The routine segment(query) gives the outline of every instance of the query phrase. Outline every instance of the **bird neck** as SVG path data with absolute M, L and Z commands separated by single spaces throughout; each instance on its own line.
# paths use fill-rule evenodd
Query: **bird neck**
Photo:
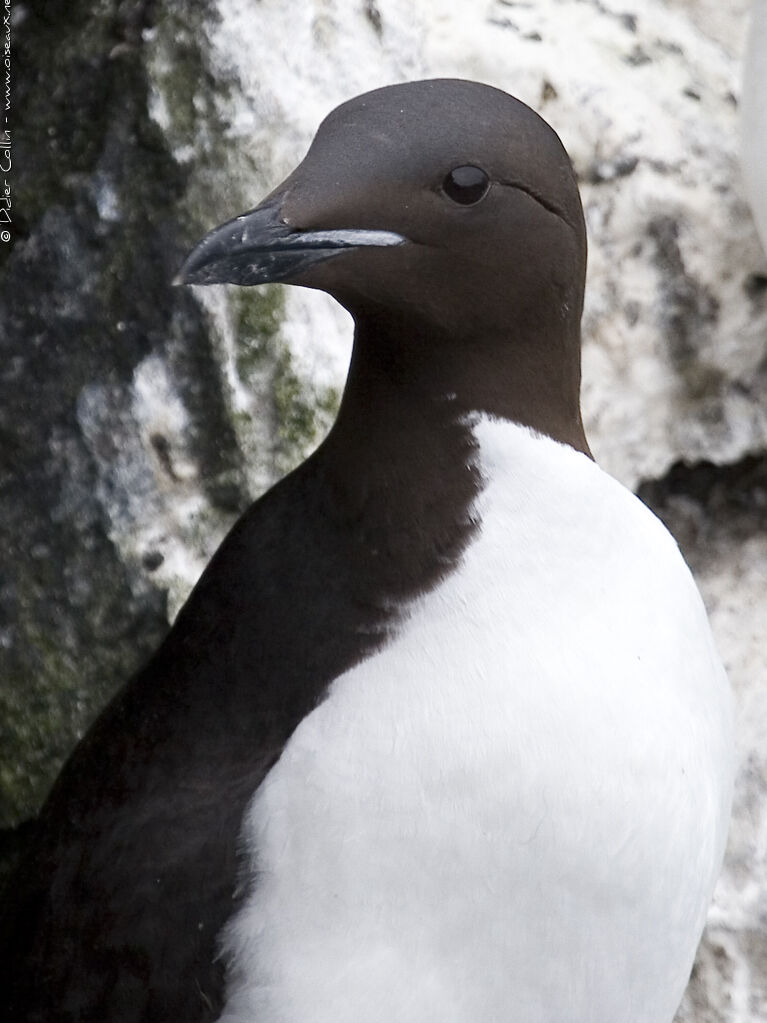
M 368 460 L 399 446 L 419 444 L 426 450 L 439 443 L 447 424 L 467 421 L 479 413 L 525 425 L 591 457 L 580 413 L 580 323 L 537 323 L 515 328 L 516 334 L 495 336 L 487 329 L 463 335 L 453 330 L 444 330 L 406 314 L 392 314 L 391 310 L 374 309 L 355 315 L 354 345 L 348 378 L 334 432 L 340 436 L 357 435 Z M 359 437 L 361 423 L 365 424 L 365 437 Z

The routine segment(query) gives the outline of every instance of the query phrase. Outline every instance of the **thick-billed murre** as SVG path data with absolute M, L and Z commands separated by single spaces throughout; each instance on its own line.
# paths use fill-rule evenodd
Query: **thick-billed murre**
M 554 132 L 530 109 L 501 91 L 469 81 L 435 80 L 386 87 L 344 103 L 324 121 L 304 161 L 259 207 L 215 230 L 191 253 L 179 282 L 256 284 L 278 280 L 326 290 L 351 311 L 357 328 L 348 380 L 335 426 L 317 452 L 246 511 L 217 552 L 151 663 L 111 702 L 67 763 L 41 814 L 38 842 L 6 893 L 2 930 L 4 1019 L 29 1023 L 200 1023 L 671 1023 L 689 975 L 724 848 L 732 780 L 730 694 L 696 587 L 669 533 L 634 496 L 596 467 L 579 416 L 580 328 L 587 242 L 572 165 Z

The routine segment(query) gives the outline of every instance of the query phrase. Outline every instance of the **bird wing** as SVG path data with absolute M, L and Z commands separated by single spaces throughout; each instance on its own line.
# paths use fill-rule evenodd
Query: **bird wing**
M 316 461 L 309 460 L 252 506 L 218 551 L 155 657 L 112 701 L 70 757 L 44 808 L 35 846 L 7 887 L 0 928 L 0 952 L 11 984 L 3 985 L 4 1018 L 15 1021 L 97 1020 L 101 1023 L 132 1023 L 176 1019 L 191 1023 L 216 1019 L 223 1004 L 223 966 L 218 957 L 218 933 L 237 906 L 238 840 L 244 810 L 300 720 L 320 701 L 330 681 L 382 642 L 382 624 L 389 612 L 374 601 L 375 580 L 363 553 L 369 541 L 336 511 Z

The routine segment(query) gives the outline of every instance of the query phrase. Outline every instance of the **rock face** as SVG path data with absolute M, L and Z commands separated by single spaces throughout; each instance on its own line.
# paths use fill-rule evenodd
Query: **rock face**
M 767 176 L 764 171 L 767 160 L 767 107 L 763 101 L 767 92 L 767 0 L 754 0 L 744 62 L 741 125 L 741 145 L 744 181 L 754 217 L 765 251 L 767 251 Z
M 96 6 L 75 1 L 58 15 L 16 5 L 13 35 L 17 74 L 13 140 L 14 238 L 1 248 L 0 528 L 6 558 L 0 583 L 0 823 L 10 855 L 19 822 L 33 814 L 68 750 L 109 695 L 151 651 L 228 525 L 247 503 L 312 448 L 333 418 L 351 343 L 348 318 L 326 296 L 290 290 L 171 289 L 170 282 L 185 250 L 211 226 L 255 204 L 300 159 L 320 119 L 342 99 L 392 80 L 445 75 L 476 78 L 507 89 L 539 110 L 559 131 L 579 173 L 589 229 L 590 265 L 584 328 L 584 411 L 597 459 L 651 504 L 672 528 L 698 577 L 737 694 L 741 764 L 729 857 L 681 1020 L 748 1022 L 767 1018 L 767 659 L 762 629 L 767 613 L 767 265 L 748 209 L 738 166 L 738 108 L 748 9 L 746 0 L 650 0 L 634 5 L 608 0 L 494 0 L 447 9 L 435 0 L 348 0 L 105 2 Z

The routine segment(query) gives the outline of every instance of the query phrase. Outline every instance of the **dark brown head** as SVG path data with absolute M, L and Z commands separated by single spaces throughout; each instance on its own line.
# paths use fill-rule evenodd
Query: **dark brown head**
M 390 86 L 362 95 L 338 107 L 323 121 L 303 163 L 254 210 L 214 230 L 192 253 L 179 274 L 179 282 L 256 284 L 283 281 L 328 291 L 352 313 L 357 324 L 355 360 L 362 365 L 375 365 L 438 397 L 449 392 L 464 411 L 483 411 L 519 421 L 587 452 L 579 411 L 581 317 L 586 259 L 585 227 L 575 177 L 567 155 L 554 131 L 530 108 L 498 89 L 462 80 L 433 80 Z

